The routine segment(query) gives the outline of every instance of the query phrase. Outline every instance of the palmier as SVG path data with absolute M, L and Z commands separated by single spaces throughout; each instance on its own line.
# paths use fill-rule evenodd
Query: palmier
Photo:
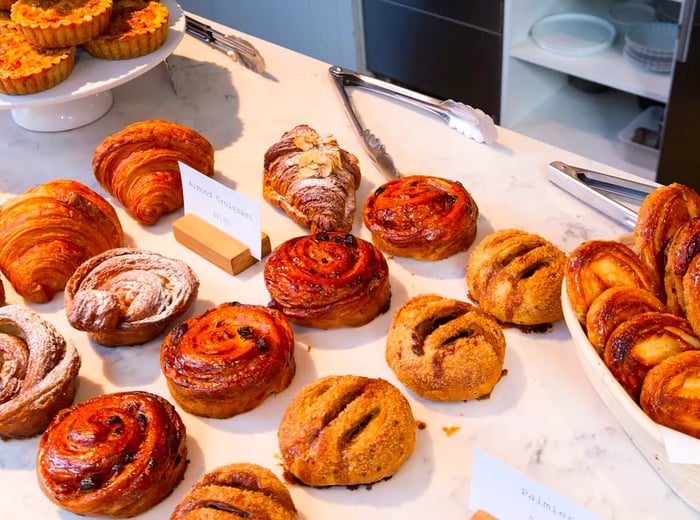
M 64 299 L 68 321 L 75 329 L 87 331 L 94 341 L 104 346 L 135 345 L 144 343 L 154 338 L 192 306 L 198 294 L 199 280 L 193 270 L 183 261 L 166 257 L 156 253 L 135 248 L 115 248 L 92 257 L 78 267 L 66 284 Z
M 657 275 L 634 252 L 631 248 L 619 242 L 611 240 L 591 240 L 582 243 L 568 254 L 565 269 L 565 287 L 573 310 L 580 323 L 585 324 L 586 315 L 593 301 L 606 289 L 616 286 L 629 286 L 641 288 L 663 301 L 661 285 Z
M 385 380 L 351 375 L 331 375 L 308 383 L 292 398 L 281 419 L 278 431 L 278 440 L 284 467 L 287 473 L 302 483 L 312 487 L 369 484 L 389 477 L 396 473 L 414 450 L 416 425 L 409 403 L 398 389 Z
M 20 296 L 33 303 L 44 303 L 50 301 L 58 291 L 63 290 L 68 280 L 78 266 L 89 258 L 106 250 L 123 246 L 124 237 L 122 228 L 114 209 L 106 199 L 86 186 L 76 181 L 64 179 L 57 179 L 35 187 L 6 201 L 0 208 L 0 234 L 2 241 L 0 248 L 0 269 Z
M 270 306 L 282 311 L 291 322 L 304 326 L 325 329 L 336 327 L 364 325 L 388 310 L 390 303 L 390 283 L 387 263 L 382 253 L 371 243 L 353 235 L 336 232 L 320 232 L 312 235 L 292 238 L 276 247 L 269 256 L 264 267 L 264 278 L 266 287 L 271 297 Z
M 36 466 L 40 488 L 49 499 L 62 509 L 79 515 L 124 518 L 143 513 L 167 497 L 182 479 L 187 465 L 186 429 L 175 408 L 166 400 L 158 395 L 142 391 L 128 391 L 97 396 L 60 411 L 52 421 L 40 439 Z
M 664 359 L 649 371 L 643 383 L 640 398 L 640 406 L 651 419 L 660 424 L 700 439 L 700 365 L 700 351 L 694 350 L 689 350 Z
M 43 431 L 58 411 L 72 404 L 76 392 L 81 361 L 75 346 L 64 338 L 53 326 L 31 310 L 15 305 L 0 307 L 0 402 L 0 439 L 31 437 Z
M 371 233 L 373 243 L 386 254 L 423 260 L 440 260 L 468 249 L 475 239 L 477 228 L 478 208 L 473 198 L 460 182 L 420 174 L 391 180 L 375 189 L 366 200 L 363 211 L 363 221 Z
M 610 335 L 620 324 L 640 314 L 647 312 L 666 312 L 666 307 L 653 295 L 646 290 L 637 287 L 623 286 L 615 286 L 604 290 L 592 303 L 588 310 L 585 323 L 587 336 L 591 344 L 601 356 Z
M 604 349 L 603 359 L 612 374 L 634 400 L 638 401 L 642 383 L 649 370 L 663 360 L 686 350 L 700 348 L 700 340 L 694 333 L 687 320 L 666 312 L 648 312 L 636 316 L 622 323 L 612 332 Z
M 400 381 L 419 396 L 427 399 L 439 401 L 452 401 L 487 398 L 502 376 L 506 345 L 504 334 L 496 320 L 469 303 L 430 294 L 412 297 L 398 309 L 393 318 L 386 340 L 385 359 Z
M 289 491 L 282 481 L 268 469 L 257 464 L 237 463 L 219 467 L 207 473 L 195 483 L 180 501 L 169 520 L 182 520 L 242 518 L 277 520 L 297 520 L 298 514 Z
M 700 217 L 700 196 L 690 187 L 675 182 L 667 186 L 662 186 L 656 189 L 645 198 L 640 206 L 637 220 L 634 230 L 634 240 L 637 251 L 644 263 L 648 265 L 659 279 L 663 279 L 665 259 L 665 250 L 669 241 L 683 224 L 693 218 Z
M 565 253 L 541 236 L 516 229 L 510 229 L 495 232 L 488 235 L 474 248 L 468 258 L 466 270 L 466 279 L 469 296 L 477 302 L 480 308 L 502 322 L 523 325 L 534 325 L 550 323 L 563 317 L 560 296 L 560 289 L 564 271 Z
M 161 368 L 173 397 L 182 408 L 195 415 L 219 418 L 225 418 L 248 411 L 256 407 L 271 395 L 281 392 L 289 385 L 295 373 L 294 338 L 293 332 L 285 316 L 279 311 L 265 307 L 232 302 L 219 305 L 174 327 L 165 338 L 161 347 Z
M 298 125 L 282 135 L 280 140 L 265 151 L 263 174 L 263 196 L 266 201 L 286 212 L 297 224 L 309 228 L 312 233 L 323 231 L 351 232 L 356 204 L 356 191 L 361 181 L 359 162 L 355 155 L 340 147 L 334 136 L 321 137 L 316 131 L 307 125 Z
M 680 226 L 668 243 L 665 254 L 664 286 L 666 294 L 666 304 L 669 311 L 680 316 L 685 316 L 687 303 L 687 296 L 683 286 L 683 279 L 693 259 L 700 254 L 700 218 L 693 218 Z
M 95 149 L 92 160 L 93 172 L 99 184 L 122 204 L 133 218 L 143 225 L 153 225 L 164 215 L 179 209 L 183 206 L 183 195 L 178 161 L 185 164 L 207 176 L 214 175 L 214 150 L 212 144 L 201 134 L 189 127 L 165 120 L 146 120 L 129 124 L 121 130 L 105 138 Z

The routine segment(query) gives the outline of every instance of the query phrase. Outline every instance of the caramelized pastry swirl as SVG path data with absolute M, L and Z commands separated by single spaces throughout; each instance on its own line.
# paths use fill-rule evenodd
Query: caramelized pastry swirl
M 686 320 L 672 314 L 663 312 L 647 312 L 631 318 L 617 327 L 610 336 L 603 354 L 603 359 L 612 374 L 634 400 L 638 401 L 643 381 L 649 370 L 664 359 L 690 349 L 700 349 L 700 341 Z
M 293 398 L 284 413 L 278 429 L 278 440 L 285 470 L 302 483 L 314 487 L 367 484 L 379 481 L 396 473 L 414 450 L 416 425 L 409 403 L 396 387 L 384 380 L 350 375 L 324 377 L 307 384 Z
M 386 361 L 401 382 L 421 397 L 438 401 L 459 401 L 488 397 L 496 384 L 502 377 L 506 345 L 505 338 L 499 324 L 490 316 L 468 303 L 430 294 L 410 298 L 394 315 L 386 340 Z
M 299 517 L 289 491 L 283 483 L 268 469 L 251 463 L 237 463 L 219 467 L 207 473 L 197 482 L 191 488 L 181 500 L 171 515 L 170 520 L 195 520 L 205 518 L 213 520 L 220 519 L 246 518 L 276 520 L 295 520 Z
M 2 241 L 0 248 L 0 269 L 20 296 L 33 303 L 44 303 L 50 301 L 57 291 L 63 290 L 68 279 L 82 262 L 95 255 L 109 249 L 122 246 L 124 239 L 123 231 L 114 208 L 101 196 L 76 180 L 58 179 L 35 187 L 5 202 L 0 208 L 0 234 Z
M 38 447 L 37 471 L 40 488 L 49 499 L 64 510 L 80 515 L 125 518 L 140 514 L 166 498 L 183 478 L 187 463 L 186 431 L 184 424 L 173 406 L 161 396 L 142 391 L 128 391 L 97 396 L 60 411 L 43 434 Z
M 270 395 L 281 392 L 289 385 L 295 373 L 294 342 L 293 332 L 285 316 L 277 310 L 261 306 L 249 305 L 234 302 L 219 305 L 174 327 L 166 337 L 161 347 L 161 368 L 173 397 L 186 411 L 201 416 L 223 418 L 246 412 L 256 407 Z
M 601 357 L 609 337 L 618 326 L 628 320 L 640 314 L 647 312 L 666 312 L 666 308 L 657 298 L 647 291 L 638 287 L 622 286 L 614 286 L 603 291 L 592 303 L 586 315 L 586 330 L 589 341 Z
M 565 267 L 565 287 L 572 307 L 580 323 L 585 324 L 586 315 L 594 300 L 605 290 L 614 286 L 629 286 L 641 288 L 663 301 L 662 290 L 658 276 L 627 246 L 614 240 L 591 240 L 581 244 L 569 253 Z
M 664 286 L 666 293 L 666 304 L 670 312 L 685 317 L 687 305 L 687 295 L 683 286 L 683 280 L 693 259 L 700 254 L 700 217 L 689 220 L 680 226 L 667 245 L 665 255 Z
M 296 237 L 281 244 L 269 255 L 264 268 L 264 281 L 272 300 L 270 306 L 282 311 L 290 321 L 299 325 L 323 329 L 346 326 L 362 326 L 390 308 L 390 287 L 387 261 L 381 252 L 372 244 L 351 234 L 321 232 L 313 235 Z
M 183 196 L 178 160 L 207 176 L 212 176 L 214 172 L 214 150 L 212 144 L 203 136 L 191 128 L 164 120 L 146 120 L 133 123 L 104 139 L 94 151 L 92 162 L 93 172 L 100 185 L 120 202 L 134 219 L 145 225 L 153 225 L 165 214 L 175 211 L 183 206 Z
M 564 271 L 565 254 L 557 247 L 538 235 L 515 229 L 494 232 L 484 238 L 474 249 L 469 256 L 466 269 L 466 280 L 470 297 L 476 301 L 481 309 L 503 322 L 521 325 L 536 325 L 550 323 L 563 317 L 560 298 L 560 289 Z
M 0 307 L 0 394 L 0 439 L 31 437 L 43 431 L 57 412 L 73 403 L 81 361 L 78 352 L 72 343 L 66 341 L 53 325 L 43 320 L 39 315 L 28 309 L 13 305 Z
M 356 191 L 361 181 L 359 162 L 353 154 L 341 148 L 332 136 L 321 137 L 315 130 L 306 125 L 298 125 L 282 135 L 281 139 L 264 153 L 263 194 L 266 201 L 283 210 L 299 225 L 310 228 L 311 232 L 326 231 L 349 232 L 352 228 L 356 203 Z
M 446 258 L 469 248 L 475 239 L 477 228 L 478 208 L 474 200 L 461 183 L 437 177 L 414 175 L 389 181 L 372 192 L 365 202 L 363 213 L 363 221 L 372 234 L 372 240 L 378 248 L 388 254 L 425 260 L 437 260 Z
M 101 345 L 110 346 L 142 344 L 155 337 L 177 318 L 185 313 L 195 301 L 198 291 L 199 281 L 194 271 L 182 261 L 165 257 L 156 253 L 134 248 L 115 248 L 90 258 L 78 267 L 67 283 L 64 298 L 68 320 L 75 329 L 87 331 L 92 339 Z
M 640 206 L 638 217 L 634 230 L 634 239 L 636 248 L 643 262 L 648 265 L 659 279 L 663 279 L 665 260 L 665 250 L 668 243 L 677 231 L 684 223 L 693 218 L 700 217 L 700 196 L 690 187 L 675 182 L 667 186 L 663 186 L 656 189 L 646 197 Z
M 655 422 L 700 439 L 700 392 L 697 385 L 700 380 L 700 351 L 694 349 L 677 354 L 662 361 L 650 370 L 645 379 L 641 390 L 640 405 L 647 415 Z
M 683 290 L 686 300 L 686 317 L 690 323 L 696 335 L 700 336 L 700 255 L 697 255 L 691 263 L 683 279 Z

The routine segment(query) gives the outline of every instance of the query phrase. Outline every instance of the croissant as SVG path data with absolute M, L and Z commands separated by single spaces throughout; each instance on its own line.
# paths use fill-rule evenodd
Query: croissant
M 115 248 L 94 256 L 80 265 L 67 282 L 64 299 L 68 321 L 75 329 L 87 331 L 93 340 L 104 346 L 133 345 L 147 342 L 156 336 L 190 308 L 197 296 L 199 284 L 198 277 L 190 267 L 180 260 L 168 258 L 155 253 L 135 248 Z
M 214 150 L 212 144 L 203 136 L 192 129 L 169 121 L 159 120 L 147 120 L 133 123 L 104 139 L 94 151 L 92 162 L 93 172 L 100 185 L 120 202 L 137 222 L 144 225 L 153 225 L 165 214 L 175 211 L 183 206 L 183 195 L 178 160 L 205 175 L 212 176 L 214 172 Z
M 143 391 L 126 391 L 100 395 L 63 409 L 52 420 L 39 442 L 36 465 L 39 486 L 48 499 L 64 510 L 83 516 L 126 518 L 143 513 L 167 497 L 182 480 L 188 463 L 185 425 L 172 404 L 158 395 Z
M 35 187 L 5 202 L 0 208 L 0 234 L 2 241 L 0 248 L 0 269 L 19 295 L 32 303 L 44 303 L 50 301 L 57 291 L 63 290 L 68 279 L 82 262 L 95 255 L 109 249 L 122 246 L 124 239 L 123 231 L 114 208 L 100 195 L 81 183 L 72 180 L 58 179 Z
M 263 191 L 264 199 L 273 205 L 282 209 L 299 225 L 310 228 L 312 233 L 319 231 L 334 231 L 349 232 L 352 228 L 356 203 L 355 190 L 360 186 L 361 176 L 358 160 L 354 155 L 339 147 L 337 142 L 332 136 L 322 137 L 313 129 L 306 125 L 299 125 L 281 135 L 281 140 L 270 147 L 264 154 Z
M 289 491 L 279 478 L 267 468 L 255 464 L 245 463 L 238 463 L 219 467 L 205 474 L 199 481 L 195 483 L 178 504 L 169 520 L 192 520 L 208 518 L 212 519 L 241 518 L 280 520 L 297 520 L 298 514 Z
M 53 326 L 31 310 L 15 305 L 0 307 L 0 327 L 3 331 L 0 335 L 0 407 L 0 439 L 31 437 L 43 431 L 58 411 L 72 404 L 77 386 L 77 380 L 81 362 L 78 352 L 73 344 L 67 341 Z
M 664 274 L 665 250 L 668 242 L 682 225 L 689 220 L 696 217 L 700 217 L 700 195 L 691 188 L 681 184 L 673 183 L 667 186 L 663 186 L 656 189 L 646 197 L 640 206 L 637 221 L 633 233 L 635 245 L 642 260 L 653 270 L 657 277 L 662 279 Z

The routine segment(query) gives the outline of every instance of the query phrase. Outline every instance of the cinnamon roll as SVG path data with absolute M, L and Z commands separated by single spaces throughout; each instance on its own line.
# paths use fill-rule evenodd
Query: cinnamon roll
M 363 211 L 363 221 L 371 233 L 373 243 L 386 254 L 423 260 L 440 260 L 468 249 L 475 239 L 477 228 L 478 208 L 473 198 L 460 182 L 420 174 L 391 180 L 375 189 L 366 200 Z
M 65 339 L 53 326 L 31 310 L 14 305 L 0 307 L 0 386 L 0 439 L 21 438 L 31 437 L 43 431 L 58 411 L 72 404 L 76 392 L 81 359 L 74 345 Z
M 668 243 L 665 253 L 664 285 L 666 296 L 666 304 L 669 311 L 680 316 L 685 316 L 687 304 L 686 293 L 683 287 L 683 280 L 690 264 L 696 256 L 700 255 L 700 217 L 689 220 L 680 226 Z
M 278 431 L 278 439 L 284 467 L 287 473 L 302 483 L 312 487 L 369 484 L 389 477 L 396 473 L 414 450 L 416 425 L 409 403 L 399 390 L 385 380 L 351 375 L 332 375 L 308 383 L 292 398 L 281 419 Z
M 431 294 L 412 297 L 398 309 L 394 316 L 387 335 L 385 356 L 388 364 L 400 381 L 420 397 L 437 401 L 454 401 L 484 398 L 488 396 L 502 376 L 506 345 L 504 334 L 496 321 L 490 316 L 468 303 Z
M 265 152 L 263 175 L 263 196 L 266 201 L 286 212 L 297 224 L 309 228 L 312 233 L 323 231 L 351 232 L 356 204 L 356 191 L 361 181 L 359 162 L 353 154 L 340 147 L 336 139 L 331 136 L 322 137 L 308 125 L 298 125 L 282 135 L 281 139 Z
M 76 329 L 86 331 L 95 342 L 107 346 L 132 345 L 144 343 L 154 338 L 191 307 L 197 297 L 199 281 L 193 270 L 182 261 L 165 257 L 159 254 L 135 248 L 115 248 L 90 258 L 78 267 L 66 284 L 64 299 L 68 321 Z
M 478 303 L 480 308 L 502 322 L 523 325 L 536 325 L 550 323 L 563 318 L 560 296 L 560 289 L 564 271 L 565 254 L 553 244 L 538 235 L 515 229 L 496 231 L 485 237 L 473 250 L 467 259 L 466 278 L 469 296 Z
M 267 468 L 255 464 L 245 463 L 237 463 L 219 467 L 207 473 L 197 482 L 190 489 L 181 500 L 171 515 L 170 520 L 182 520 L 240 518 L 279 520 L 295 520 L 299 517 L 289 491 L 279 478 Z
M 162 344 L 160 356 L 161 368 L 173 397 L 184 410 L 199 416 L 225 418 L 246 412 L 256 407 L 271 395 L 281 392 L 289 385 L 295 373 L 294 342 L 293 332 L 285 316 L 279 311 L 265 307 L 232 302 L 219 305 L 174 327 L 168 334 Z
M 6 201 L 0 208 L 0 234 L 2 241 L 0 248 L 0 269 L 20 296 L 33 303 L 44 303 L 50 301 L 58 291 L 63 290 L 67 281 L 79 265 L 90 257 L 112 248 L 123 246 L 124 237 L 122 228 L 114 208 L 103 197 L 79 182 L 65 179 L 57 179 L 35 187 Z
M 105 138 L 95 149 L 92 160 L 92 166 L 95 177 L 101 186 L 118 200 L 136 221 L 144 225 L 153 225 L 163 216 L 183 207 L 183 195 L 178 161 L 186 164 L 204 175 L 211 177 L 214 173 L 214 150 L 212 144 L 202 135 L 191 128 L 167 120 L 146 120 L 129 124 L 121 130 Z
M 276 247 L 267 259 L 264 269 L 265 285 L 271 297 L 270 306 L 282 311 L 291 322 L 304 326 L 325 329 L 336 327 L 364 325 L 388 310 L 390 303 L 390 285 L 387 261 L 381 252 L 371 243 L 351 234 L 320 232 L 312 235 L 292 238 Z
M 633 233 L 636 248 L 643 262 L 648 265 L 659 279 L 663 279 L 665 259 L 665 251 L 667 244 L 676 232 L 684 223 L 693 218 L 700 217 L 700 196 L 690 187 L 675 182 L 669 185 L 657 188 L 645 198 L 640 206 L 637 221 Z
M 666 312 L 648 312 L 636 316 L 620 324 L 611 334 L 604 350 L 603 359 L 612 374 L 634 400 L 638 401 L 643 381 L 649 370 L 664 359 L 690 349 L 700 349 L 700 340 L 694 333 L 687 320 Z
M 590 240 L 581 244 L 569 253 L 565 266 L 565 286 L 572 308 L 580 323 L 585 324 L 587 312 L 595 299 L 606 289 L 616 286 L 629 286 L 641 288 L 663 301 L 661 285 L 657 275 L 627 246 L 614 240 Z
M 40 488 L 51 501 L 64 510 L 80 515 L 125 518 L 143 513 L 167 497 L 182 480 L 187 464 L 186 432 L 184 424 L 174 407 L 162 397 L 145 391 L 128 391 L 97 396 L 60 411 L 51 422 L 39 443 L 36 467 Z
M 622 286 L 615 286 L 604 290 L 592 303 L 588 310 L 585 323 L 587 336 L 591 344 L 601 356 L 610 335 L 620 324 L 640 314 L 647 312 L 666 312 L 666 308 L 657 298 L 647 291 L 638 287 Z
M 688 350 L 664 359 L 651 369 L 644 380 L 641 391 L 640 400 L 641 407 L 651 419 L 660 424 L 700 439 L 700 391 L 697 383 L 700 379 L 700 351 L 694 350 Z

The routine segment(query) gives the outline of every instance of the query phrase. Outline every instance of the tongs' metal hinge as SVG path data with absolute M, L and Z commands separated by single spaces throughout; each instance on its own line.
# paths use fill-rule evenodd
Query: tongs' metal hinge
M 217 49 L 223 52 L 246 67 L 258 73 L 263 73 L 265 70 L 265 61 L 258 51 L 251 43 L 244 39 L 237 36 L 222 33 L 209 25 L 186 14 L 186 32 Z
M 635 208 L 639 206 L 646 196 L 660 186 L 658 183 L 641 179 L 637 180 L 628 179 L 570 165 L 560 161 L 554 161 L 549 164 L 549 180 L 569 193 L 598 210 L 630 228 L 635 228 L 638 214 Z

